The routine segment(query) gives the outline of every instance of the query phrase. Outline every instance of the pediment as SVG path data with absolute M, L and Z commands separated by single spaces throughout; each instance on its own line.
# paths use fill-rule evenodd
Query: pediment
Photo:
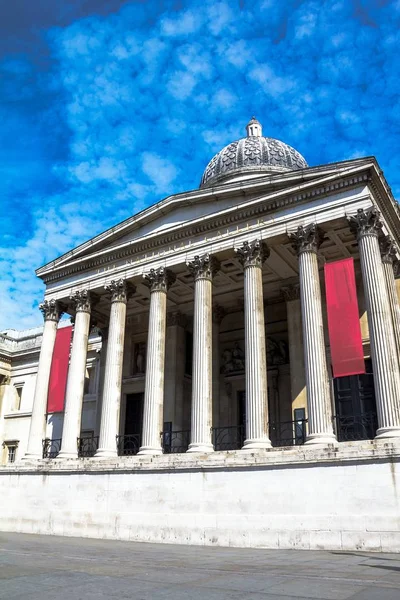
M 44 277 L 51 272 L 66 268 L 77 263 L 83 263 L 96 256 L 110 254 L 143 241 L 187 227 L 191 223 L 195 224 L 211 218 L 220 219 L 224 216 L 241 208 L 277 196 L 282 196 L 282 192 L 292 193 L 296 190 L 316 186 L 328 179 L 340 179 L 345 173 L 372 165 L 369 159 L 359 159 L 272 176 L 266 176 L 204 190 L 197 190 L 168 197 L 84 243 L 37 270 L 36 274 L 40 277 Z

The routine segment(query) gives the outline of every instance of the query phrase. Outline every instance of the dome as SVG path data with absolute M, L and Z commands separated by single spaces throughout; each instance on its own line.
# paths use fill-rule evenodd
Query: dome
M 200 186 L 201 188 L 210 187 L 216 184 L 232 180 L 245 179 L 249 177 L 267 173 L 271 174 L 297 170 L 309 167 L 302 155 L 290 146 L 276 139 L 263 137 L 261 124 L 253 117 L 246 127 L 247 136 L 231 143 L 225 147 L 211 159 L 204 171 Z

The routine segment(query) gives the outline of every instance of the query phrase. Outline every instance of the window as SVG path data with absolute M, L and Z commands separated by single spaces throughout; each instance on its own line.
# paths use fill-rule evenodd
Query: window
M 7 464 L 10 464 L 15 462 L 16 458 L 16 454 L 18 446 L 19 441 L 17 440 L 12 440 L 8 441 L 5 441 L 2 446 L 6 449 L 7 453 L 6 460 Z
M 22 394 L 23 388 L 23 384 L 19 383 L 14 385 L 14 389 L 15 393 L 14 396 L 14 400 L 12 408 L 12 410 L 20 410 L 21 404 Z

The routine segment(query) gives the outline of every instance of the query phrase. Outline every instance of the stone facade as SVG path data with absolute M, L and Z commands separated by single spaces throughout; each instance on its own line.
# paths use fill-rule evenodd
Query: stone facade
M 37 270 L 47 289 L 41 306 L 45 327 L 29 332 L 4 332 L 0 338 L 0 439 L 3 445 L 2 471 L 6 518 L 0 526 L 5 529 L 147 540 L 244 545 L 356 548 L 360 542 L 366 549 L 387 548 L 391 541 L 384 532 L 391 531 L 397 549 L 399 532 L 392 488 L 397 476 L 400 428 L 399 309 L 397 272 L 400 237 L 400 212 L 374 159 L 359 159 L 318 167 L 307 167 L 300 154 L 297 163 L 290 152 L 282 154 L 278 172 L 266 150 L 253 157 L 254 147 L 277 146 L 263 140 L 259 123 L 252 119 L 241 147 L 249 148 L 245 166 L 240 154 L 211 175 L 202 189 L 171 196 Z M 332 380 L 322 268 L 325 261 L 354 258 L 366 376 Z M 62 311 L 74 319 L 64 412 L 46 415 L 48 381 L 57 328 L 70 323 L 59 319 Z M 19 510 L 6 511 L 18 493 L 18 482 L 32 482 L 37 471 L 44 474 L 56 508 L 64 497 L 66 507 L 24 519 L 46 491 L 34 483 Z M 365 508 L 362 527 L 356 517 L 374 477 L 390 500 L 384 522 Z M 94 506 L 93 493 L 113 497 L 112 490 L 123 493 L 135 507 L 128 510 L 121 500 L 111 515 Z M 89 474 L 93 487 L 82 484 L 81 509 L 69 495 L 65 474 L 81 490 L 82 474 Z M 316 529 L 295 498 L 306 489 L 313 501 Z M 68 522 L 67 511 L 80 515 L 77 523 Z M 154 491 L 168 503 L 153 504 Z M 334 498 L 345 498 L 336 511 Z M 197 507 L 194 522 L 188 507 Z M 93 513 L 92 526 L 83 515 Z M 236 515 L 228 524 L 223 514 Z M 279 517 L 280 498 L 286 499 Z M 261 503 L 255 490 L 263 490 Z M 142 528 L 136 519 L 141 510 Z M 268 514 L 276 514 L 276 526 Z

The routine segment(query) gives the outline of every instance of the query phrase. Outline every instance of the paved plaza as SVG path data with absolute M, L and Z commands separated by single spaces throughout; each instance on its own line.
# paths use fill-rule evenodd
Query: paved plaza
M 146 544 L 87 539 L 0 533 L 0 600 L 106 600 L 115 598 L 141 600 L 220 600 L 224 599 L 275 600 L 400 600 L 400 555 L 356 552 L 238 549 L 228 548 Z

